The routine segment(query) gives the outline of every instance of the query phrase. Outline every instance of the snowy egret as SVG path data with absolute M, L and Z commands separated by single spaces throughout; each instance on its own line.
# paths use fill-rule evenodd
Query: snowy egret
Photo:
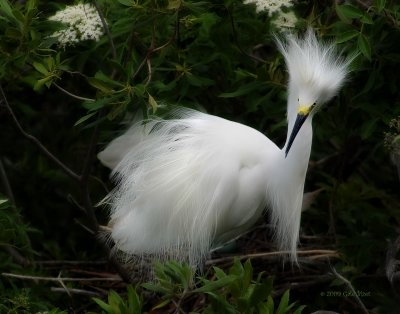
M 252 226 L 267 207 L 275 233 L 275 240 L 279 249 L 287 251 L 292 260 L 296 261 L 296 251 L 299 235 L 301 209 L 306 172 L 310 155 L 312 139 L 312 118 L 319 106 L 328 101 L 337 93 L 345 80 L 350 59 L 344 60 L 336 53 L 334 45 L 319 42 L 310 28 L 302 38 L 290 34 L 285 40 L 277 39 L 277 45 L 285 59 L 289 76 L 287 114 L 288 124 L 287 141 L 282 149 L 260 132 L 250 127 L 215 116 L 188 109 L 181 109 L 175 112 L 176 118 L 168 120 L 154 118 L 149 121 L 136 123 L 121 136 L 112 141 L 98 156 L 101 162 L 112 169 L 117 186 L 105 201 L 111 205 L 110 234 L 117 248 L 134 256 L 148 256 L 158 259 L 175 259 L 187 261 L 194 267 L 202 262 L 212 249 L 240 235 Z

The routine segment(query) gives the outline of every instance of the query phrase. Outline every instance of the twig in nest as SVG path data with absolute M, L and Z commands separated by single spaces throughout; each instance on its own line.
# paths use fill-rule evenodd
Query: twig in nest
M 83 295 L 98 297 L 101 297 L 102 295 L 103 294 L 94 291 L 90 291 L 81 289 L 71 288 L 67 288 L 51 287 L 51 291 L 56 292 L 64 292 L 68 293 L 68 295 L 76 294 Z
M 284 255 L 291 253 L 288 251 L 278 251 L 274 252 L 266 252 L 250 254 L 243 255 L 237 256 L 232 256 L 224 257 L 206 261 L 206 266 L 210 265 L 231 261 L 235 258 L 240 259 L 238 260 L 257 258 L 266 258 L 279 256 Z M 338 257 L 339 255 L 337 251 L 331 250 L 303 250 L 301 251 L 297 251 L 298 255 L 306 255 L 309 259 L 313 259 L 331 257 Z M 308 257 L 307 255 L 312 255 Z
M 16 278 L 24 280 L 45 281 L 49 281 L 60 282 L 60 280 L 64 282 L 68 281 L 69 282 L 79 282 L 86 281 L 84 282 L 97 281 L 116 281 L 120 282 L 123 280 L 117 275 L 110 277 L 104 277 L 98 278 L 100 277 L 84 278 L 72 278 L 64 277 L 66 278 L 58 277 L 50 277 L 34 276 L 24 275 L 9 273 L 2 273 L 1 275 L 5 277 L 12 278 Z
M 44 261 L 35 261 L 35 264 L 37 264 L 45 266 L 51 266 L 66 265 L 70 265 L 74 266 L 79 265 L 102 265 L 107 264 L 107 261 L 105 260 L 93 261 L 83 261 L 63 260 L 46 260 Z

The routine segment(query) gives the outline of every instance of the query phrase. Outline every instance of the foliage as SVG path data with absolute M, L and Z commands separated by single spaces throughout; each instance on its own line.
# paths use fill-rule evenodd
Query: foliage
M 126 303 L 118 293 L 114 291 L 110 291 L 108 297 L 108 303 L 107 303 L 97 298 L 93 299 L 106 313 L 113 314 L 133 314 L 142 313 L 142 305 L 143 301 L 132 286 L 127 286 L 127 301 Z
M 193 303 L 193 299 L 197 300 L 205 296 L 209 298 L 209 304 L 205 303 L 206 307 L 198 305 L 194 308 L 191 304 L 190 313 L 245 313 L 282 314 L 287 313 L 300 314 L 305 306 L 298 307 L 294 311 L 295 303 L 289 304 L 289 290 L 285 291 L 278 304 L 275 305 L 272 295 L 273 280 L 270 276 L 267 280 L 262 279 L 263 273 L 259 273 L 255 281 L 253 278 L 253 269 L 249 260 L 243 264 L 237 259 L 227 273 L 217 267 L 213 267 L 212 280 L 208 280 L 204 277 L 199 277 L 199 282 L 194 286 L 193 281 L 193 273 L 187 265 L 170 262 L 163 264 L 159 263 L 155 267 L 156 283 L 149 282 L 142 284 L 144 288 L 153 292 L 160 296 L 160 300 L 152 307 L 151 311 L 163 309 L 165 310 L 177 303 L 179 308 L 184 308 L 188 305 L 184 303 Z M 127 314 L 142 313 L 143 302 L 132 286 L 128 286 L 127 302 L 113 290 L 108 294 L 108 304 L 96 298 L 96 302 L 106 313 L 115 314 Z
M 32 0 L 22 1 L 0 0 L 0 152 L 1 200 L 14 200 L 0 203 L 0 271 L 58 276 L 53 269 L 41 266 L 40 260 L 72 260 L 95 261 L 109 255 L 92 234 L 100 223 L 106 223 L 106 210 L 92 207 L 111 189 L 107 171 L 95 161 L 95 152 L 114 137 L 137 111 L 147 114 L 164 114 L 170 104 L 192 107 L 249 125 L 265 133 L 279 145 L 283 144 L 286 133 L 285 110 L 287 76 L 282 59 L 273 42 L 273 32 L 286 31 L 276 24 L 277 16 L 255 11 L 255 7 L 238 0 L 211 1 L 173 0 L 94 0 L 105 20 L 108 29 L 98 41 L 86 40 L 61 48 L 52 35 L 64 27 L 48 18 L 67 5 L 79 2 Z M 322 38 L 335 41 L 344 55 L 359 54 L 353 63 L 351 77 L 338 97 L 315 117 L 313 150 L 306 185 L 308 191 L 323 190 L 302 217 L 302 235 L 313 235 L 302 239 L 303 248 L 335 248 L 342 255 L 330 263 L 358 289 L 371 295 L 361 299 L 373 313 L 391 313 L 399 305 L 395 293 L 386 278 L 387 269 L 386 250 L 395 243 L 400 223 L 399 173 L 398 140 L 400 50 L 400 5 L 393 1 L 300 1 L 282 11 L 297 15 L 296 30 L 304 30 L 310 23 Z M 207 301 L 200 310 L 211 312 L 222 307 L 228 311 L 240 311 L 251 303 L 255 312 L 271 307 L 270 292 L 260 297 L 258 289 L 269 289 L 271 283 L 259 274 L 252 274 L 248 265 L 236 264 L 229 270 L 214 268 L 210 276 L 198 280 L 196 289 L 192 287 L 191 271 L 183 266 L 172 263 L 156 267 L 157 283 L 144 285 L 159 296 L 160 309 L 172 308 L 180 299 L 186 305 L 196 296 L 203 295 Z M 0 285 L 2 312 L 28 311 L 28 307 L 18 309 L 15 301 L 24 296 L 33 311 L 50 311 L 53 303 L 62 309 L 98 306 L 82 297 L 43 292 L 48 286 L 37 287 L 25 282 L 2 278 Z M 315 283 L 309 288 L 301 286 L 290 290 L 310 311 L 331 308 L 343 313 L 351 313 L 359 309 L 350 298 L 343 297 L 345 286 L 341 280 L 332 280 L 327 284 Z M 124 299 L 111 291 L 107 302 L 97 301 L 107 313 L 117 307 L 121 311 L 141 311 L 149 294 L 128 287 L 128 299 Z M 254 245 L 264 241 L 253 239 L 238 249 L 238 254 L 264 249 Z M 257 263 L 257 270 L 275 274 L 279 268 Z M 326 290 L 339 292 L 330 298 L 321 294 Z M 275 285 L 290 276 L 285 274 L 275 278 Z M 284 294 L 278 304 L 288 305 L 288 296 Z M 250 303 L 250 298 L 256 298 L 258 302 Z M 79 282 L 76 287 L 88 288 Z

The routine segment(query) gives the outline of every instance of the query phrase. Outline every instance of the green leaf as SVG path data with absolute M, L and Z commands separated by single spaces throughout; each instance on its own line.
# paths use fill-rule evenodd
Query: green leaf
M 94 77 L 99 80 L 105 83 L 107 83 L 116 87 L 123 87 L 125 86 L 121 83 L 112 79 L 103 73 L 104 72 L 98 71 L 95 75 Z
M 306 309 L 306 305 L 302 305 L 296 309 L 293 313 L 294 314 L 301 314 L 304 309 L 305 307 Z
M 193 75 L 192 73 L 187 73 L 185 76 L 189 83 L 194 86 L 198 87 L 209 86 L 214 84 L 215 82 L 214 80 L 207 78 Z
M 180 8 L 182 4 L 182 0 L 169 0 L 168 3 L 167 9 L 176 10 Z
M 136 291 L 136 289 L 131 286 L 133 285 L 128 285 L 127 289 L 128 295 L 128 307 L 129 313 L 141 313 L 142 307 L 142 301 L 140 297 Z
M 53 78 L 50 76 L 44 78 L 37 80 L 37 81 L 34 86 L 34 89 L 35 91 L 39 90 L 45 85 L 49 88 L 51 84 Z
M 152 109 L 153 114 L 157 111 L 158 105 L 158 104 L 154 98 L 149 94 L 148 95 L 148 102 L 150 105 Z
M 270 312 L 269 307 L 268 309 L 267 303 L 262 303 L 257 306 L 258 312 L 260 314 L 272 314 L 274 313 Z
M 281 298 L 278 308 L 276 312 L 276 314 L 284 314 L 286 313 L 288 309 L 289 299 L 289 290 L 286 290 L 282 297 Z
M 261 85 L 259 82 L 255 81 L 254 81 L 247 84 L 240 86 L 236 91 L 232 92 L 223 93 L 219 95 L 219 97 L 226 98 L 233 98 L 241 96 L 246 95 L 258 89 Z
M 247 289 L 249 286 L 253 277 L 253 269 L 250 261 L 249 259 L 244 263 L 244 267 L 243 282 L 242 280 L 244 288 Z
M 22 12 L 16 9 L 14 9 L 13 8 L 12 13 L 15 18 L 15 20 L 17 20 L 21 26 L 22 25 L 25 23 L 25 16 L 21 13 Z
M 91 112 L 93 113 L 90 113 L 82 117 L 75 122 L 74 126 L 76 126 L 84 122 L 96 114 L 96 112 Z
M 346 42 L 359 35 L 359 31 L 355 30 L 348 30 L 350 31 L 341 32 L 336 38 L 336 43 L 338 43 L 338 44 Z
M 219 279 L 223 278 L 227 276 L 223 270 L 215 266 L 213 266 L 213 269 L 215 274 L 217 278 L 218 279 Z
M 364 35 L 360 33 L 358 39 L 358 47 L 362 54 L 369 60 L 371 60 L 371 46 L 369 41 L 367 37 Z
M 230 267 L 229 272 L 230 275 L 235 275 L 239 277 L 242 277 L 244 270 L 243 266 L 240 261 L 239 259 L 235 259 L 233 265 Z
M 255 286 L 251 293 L 249 297 L 249 303 L 252 304 L 258 304 L 263 301 L 268 299 L 272 291 L 273 283 L 273 279 L 274 278 L 270 277 L 265 282 L 255 285 Z
M 104 310 L 109 313 L 111 312 L 111 308 L 113 308 L 108 304 L 101 300 L 97 298 L 93 298 L 94 301 Z
M 37 62 L 33 62 L 33 64 L 32 64 L 35 69 L 42 74 L 47 76 L 49 73 L 49 72 L 46 67 L 42 64 Z
M 386 4 L 386 0 L 375 0 L 375 6 L 377 7 L 378 11 L 379 12 L 380 12 L 384 9 Z
M 141 96 L 143 96 L 145 94 L 146 90 L 146 86 L 143 84 L 138 84 L 134 86 L 133 89 L 136 95 Z
M 268 309 L 269 313 L 272 313 L 270 314 L 274 313 L 274 307 L 275 309 L 273 298 L 269 295 L 267 299 L 267 303 L 266 305 Z
M 123 5 L 131 7 L 135 5 L 136 4 L 134 0 L 118 0 L 119 3 Z
M 206 283 L 201 287 L 193 290 L 193 292 L 209 292 L 217 290 L 221 288 L 225 287 L 235 281 L 238 278 L 236 276 L 228 275 L 227 276 L 218 280 L 214 281 L 206 281 Z
M 32 11 L 36 9 L 38 5 L 38 0 L 28 0 L 26 4 L 26 8 L 28 12 Z
M 365 24 L 369 24 L 372 25 L 374 23 L 373 20 L 368 13 L 364 13 L 362 17 L 360 19 L 361 22 Z
M 377 118 L 374 118 L 370 119 L 363 124 L 361 130 L 361 137 L 364 141 L 365 140 L 371 137 L 371 136 L 377 128 L 376 129 L 377 122 L 381 119 Z
M 352 18 L 353 19 L 357 19 L 361 18 L 364 14 L 364 12 L 358 8 L 352 5 L 336 5 L 336 12 L 338 16 L 343 22 L 347 23 L 351 23 Z
M 226 300 L 224 295 L 222 294 L 215 293 L 211 292 L 206 292 L 211 298 L 212 309 L 213 310 L 208 313 L 222 313 L 226 314 L 230 313 L 232 314 L 236 314 L 237 312 L 232 304 L 231 304 Z
M 4 14 L 5 16 L 9 18 L 9 20 L 15 20 L 15 18 L 13 14 L 11 5 L 10 5 L 8 0 L 1 0 L 0 3 L 0 12 Z
M 141 286 L 146 289 L 157 293 L 164 294 L 169 294 L 171 292 L 170 289 L 165 288 L 157 284 L 149 283 L 145 283 L 141 284 Z
M 89 84 L 106 94 L 108 94 L 112 93 L 112 90 L 109 85 L 108 85 L 102 81 L 94 77 L 90 77 L 88 78 L 87 79 Z
M 162 308 L 171 303 L 171 300 L 169 299 L 165 299 L 167 300 L 164 300 L 153 307 L 152 310 L 156 310 Z
M 114 101 L 115 101 L 121 97 L 121 95 L 115 95 L 111 97 L 106 97 L 100 98 L 94 101 L 87 101 L 83 102 L 82 106 L 86 109 L 90 111 L 94 111 L 104 107 Z

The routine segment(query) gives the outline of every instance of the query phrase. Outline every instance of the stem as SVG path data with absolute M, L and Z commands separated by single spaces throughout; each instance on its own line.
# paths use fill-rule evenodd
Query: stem
M 111 33 L 108 26 L 107 22 L 106 22 L 103 14 L 98 3 L 98 1 L 94 1 L 94 4 L 101 20 L 102 24 L 110 43 L 112 55 L 113 55 L 113 58 L 116 62 L 117 58 L 117 54 L 116 50 Z
M 348 287 L 351 290 L 352 294 L 359 304 L 362 309 L 364 313 L 368 314 L 369 313 L 367 309 L 357 294 L 354 288 L 350 282 L 349 280 L 348 280 L 337 272 L 335 268 L 332 267 L 332 270 L 336 277 L 343 281 Z
M 240 260 L 255 258 L 265 258 L 278 256 L 283 255 L 290 253 L 289 251 L 277 251 L 275 252 L 267 252 L 248 254 L 237 256 L 232 256 L 224 257 L 206 261 L 205 265 L 212 265 L 223 262 L 232 261 L 236 258 Z M 337 257 L 339 252 L 332 250 L 300 250 L 296 252 L 299 255 L 311 255 L 307 258 L 312 259 L 332 257 Z
M 53 81 L 53 85 L 57 87 L 59 90 L 68 95 L 78 100 L 94 102 L 95 101 L 94 99 L 82 97 L 74 94 L 66 90 L 54 82 Z
M 266 61 L 258 57 L 248 53 L 245 51 L 243 49 L 239 44 L 238 40 L 237 31 L 235 25 L 233 16 L 228 8 L 225 7 L 226 10 L 230 18 L 233 35 L 234 41 L 236 45 L 236 46 L 242 54 L 256 61 L 261 63 L 265 63 Z
M 15 200 L 10 183 L 8 179 L 8 177 L 4 167 L 2 159 L 0 157 L 0 174 L 1 180 L 3 184 L 5 191 L 6 195 L 10 201 L 14 208 L 15 208 Z
M 61 282 L 59 281 L 66 282 L 72 282 L 93 281 L 116 281 L 120 282 L 121 278 L 118 277 L 120 276 L 109 277 L 105 277 L 83 278 L 71 278 L 53 277 L 33 276 L 16 274 L 10 273 L 2 273 L 1 275 L 5 277 L 22 279 L 38 281 L 48 281 Z

